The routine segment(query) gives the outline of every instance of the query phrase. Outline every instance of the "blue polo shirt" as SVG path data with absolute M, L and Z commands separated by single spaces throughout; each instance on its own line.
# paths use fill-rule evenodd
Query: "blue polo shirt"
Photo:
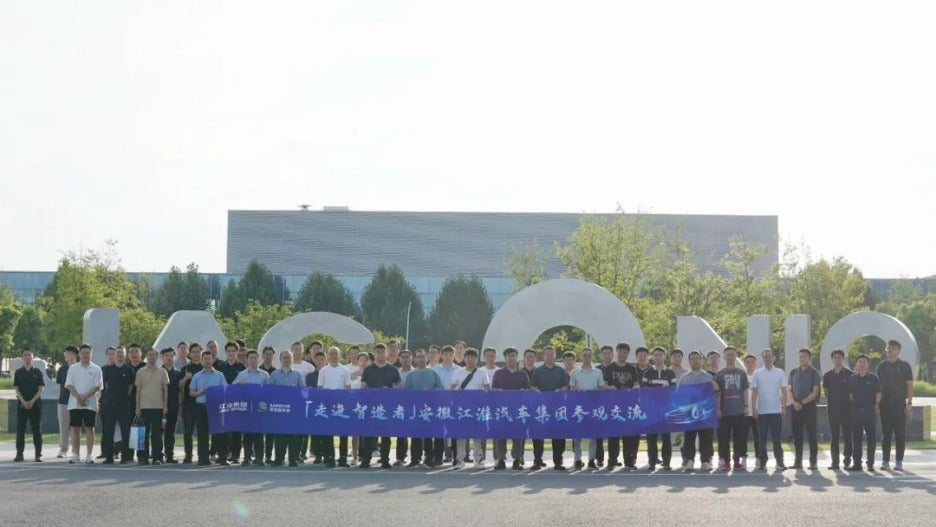
M 195 374 L 191 380 L 190 386 L 190 390 L 198 391 L 204 388 L 209 388 L 215 386 L 223 386 L 227 385 L 224 374 L 216 370 L 212 370 L 210 373 L 203 370 Z M 206 404 L 206 394 L 203 393 L 196 398 L 196 403 L 202 404 Z

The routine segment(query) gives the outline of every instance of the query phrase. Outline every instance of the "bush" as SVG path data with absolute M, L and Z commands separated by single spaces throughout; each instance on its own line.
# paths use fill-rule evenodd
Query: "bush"
M 936 384 L 931 383 L 924 381 L 918 380 L 914 382 L 913 388 L 914 396 L 919 397 L 936 397 Z

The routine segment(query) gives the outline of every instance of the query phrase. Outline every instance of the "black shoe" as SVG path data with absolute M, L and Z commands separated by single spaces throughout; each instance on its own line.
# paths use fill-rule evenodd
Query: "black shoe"
M 862 471 L 862 467 L 858 464 L 852 464 L 854 465 L 847 466 L 846 465 L 845 470 L 850 472 L 855 471 Z
M 121 459 L 119 463 L 121 465 L 126 465 L 130 463 L 131 462 L 127 459 Z
M 818 469 L 818 468 L 817 464 L 810 464 L 807 468 L 811 471 L 817 471 Z
M 341 459 L 343 460 L 338 461 L 337 466 L 343 468 L 349 468 L 349 465 L 346 459 Z
M 413 468 L 417 467 L 420 463 L 420 462 L 414 459 L 415 460 L 411 460 L 406 466 L 406 468 Z
M 138 461 L 138 465 L 142 465 L 147 466 L 145 465 L 150 465 L 150 463 L 149 461 L 144 459 L 145 460 L 140 460 Z
M 587 465 L 587 468 L 592 470 L 596 470 L 600 467 L 599 466 L 595 461 L 589 461 Z
M 256 466 L 261 467 L 265 466 L 265 464 L 262 460 L 258 459 L 253 461 L 253 465 Z
M 103 454 L 102 454 L 98 456 L 97 455 L 95 459 L 106 459 L 106 456 Z
M 783 471 L 789 469 L 783 464 L 778 464 L 775 469 L 775 470 L 779 471 Z
M 664 471 L 671 471 L 672 469 L 670 463 L 664 463 L 662 466 Z
M 452 458 L 451 456 L 447 456 L 443 458 L 443 463 L 450 463 L 452 462 Z
M 560 471 L 564 472 L 567 470 L 563 465 L 559 464 L 560 465 L 555 465 L 554 468 L 555 471 Z
M 23 456 L 22 455 L 18 455 L 12 460 L 15 462 L 23 462 L 24 460 Z
M 801 462 L 796 462 L 792 467 L 792 469 L 797 470 L 802 470 L 803 468 L 803 466 Z
M 523 470 L 523 468 L 522 463 L 518 460 L 514 460 L 512 465 L 512 469 L 515 470 Z
M 229 459 L 229 463 L 234 464 L 238 464 L 240 461 L 241 460 L 237 457 L 233 457 Z
M 266 464 L 270 465 L 268 466 L 277 467 L 281 467 L 283 466 L 283 462 L 281 461 L 272 461 Z
M 169 457 L 165 460 L 166 465 L 167 464 L 178 464 L 179 462 L 179 461 L 173 458 Z
M 875 471 L 874 464 L 872 463 L 868 463 L 867 465 L 867 469 L 869 472 L 873 472 Z
M 298 466 L 298 462 L 294 461 L 292 461 L 288 463 L 288 466 L 292 468 L 297 468 Z
M 380 466 L 381 469 L 391 469 L 392 467 L 390 463 L 388 462 L 382 462 Z
M 106 458 L 103 462 L 103 464 L 114 464 L 115 462 L 113 458 Z
M 574 469 L 578 470 L 582 470 L 584 467 L 584 462 L 580 460 L 574 462 Z
M 369 469 L 370 467 L 370 463 L 368 462 L 362 462 L 357 466 L 361 469 Z
M 839 464 L 835 463 L 834 463 L 828 467 L 830 471 L 831 470 L 839 470 L 840 468 Z
M 34 460 L 36 462 L 42 462 L 42 461 L 41 457 L 35 457 Z
M 164 463 L 160 460 L 154 460 L 153 462 L 152 460 L 152 465 L 156 466 L 161 465 Z
M 396 460 L 393 464 L 394 467 L 400 467 L 404 466 L 404 462 L 401 460 Z M 408 464 L 407 466 L 409 466 Z
M 326 468 L 335 468 L 336 466 L 336 462 L 333 460 L 328 460 L 323 463 Z
M 495 464 L 494 469 L 495 470 L 505 470 L 506 468 L 506 464 L 504 460 L 500 460 Z
M 191 464 L 193 461 L 191 457 L 185 457 L 182 462 L 184 464 Z
M 251 463 L 249 459 L 245 458 L 240 464 L 242 467 L 246 467 L 250 465 L 250 463 Z

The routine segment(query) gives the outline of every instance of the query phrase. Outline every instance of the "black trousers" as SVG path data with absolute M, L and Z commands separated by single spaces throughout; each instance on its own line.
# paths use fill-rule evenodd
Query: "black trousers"
M 755 456 L 756 458 L 759 442 L 759 434 L 757 420 L 750 416 L 745 416 L 746 432 L 747 437 L 752 438 L 755 448 Z M 748 452 L 748 445 L 746 441 L 743 447 L 743 457 L 747 458 Z
M 698 436 L 699 444 L 700 462 L 712 462 L 714 448 L 713 439 L 714 435 L 712 429 L 705 428 L 700 430 L 686 431 L 684 434 L 683 445 L 684 461 L 694 461 L 696 453 L 696 439 Z
M 312 454 L 316 457 L 316 461 L 320 463 L 327 461 L 327 460 L 334 461 L 334 445 L 332 436 L 318 435 L 312 435 L 310 439 L 310 449 Z
M 662 437 L 662 462 L 664 466 L 670 466 L 670 463 L 672 455 L 672 445 L 671 434 L 667 433 L 661 434 L 647 434 L 647 451 L 650 465 L 654 467 L 658 459 L 658 445 L 657 441 L 658 437 Z
M 734 415 L 732 416 L 723 416 L 719 421 L 718 433 L 719 453 L 719 458 L 723 461 L 740 460 L 746 452 L 748 424 L 744 415 Z M 733 450 L 734 456 L 731 455 Z
M 242 448 L 242 432 L 229 432 L 227 440 L 228 442 L 229 457 L 233 460 L 239 460 Z
M 409 448 L 409 439 L 405 437 L 397 437 L 396 440 L 395 455 L 396 453 L 396 461 L 404 462 L 407 456 L 407 451 Z M 411 459 L 414 459 L 411 454 Z M 415 438 L 414 443 L 415 445 Z
M 131 411 L 129 405 L 113 406 L 104 405 L 101 410 L 102 426 L 102 453 L 106 459 L 115 459 L 118 453 L 121 460 L 129 460 L 132 454 L 129 445 L 129 436 L 131 415 Z M 120 427 L 122 449 L 120 453 L 114 451 L 114 438 L 116 425 Z
M 25 429 L 28 422 L 32 432 L 35 458 L 40 458 L 42 453 L 41 414 L 42 398 L 36 400 L 32 408 L 26 409 L 20 404 L 18 408 L 17 417 L 16 440 L 16 455 L 20 457 L 23 455 L 25 444 Z
M 896 443 L 896 462 L 902 462 L 904 457 L 906 442 L 906 425 L 905 400 L 899 400 L 897 401 L 882 401 L 881 406 L 881 412 L 880 416 L 882 429 L 882 462 L 889 462 L 890 458 L 892 432 Z
M 594 440 L 596 441 L 595 454 L 595 459 L 598 464 L 603 464 L 605 456 L 605 452 L 604 445 L 605 440 L 602 438 Z
M 265 441 L 265 456 L 266 462 L 271 462 L 273 459 L 273 452 L 276 438 L 276 434 L 265 434 L 264 443 Z
M 361 441 L 360 450 L 361 463 L 366 466 L 370 463 L 373 452 L 377 449 L 378 437 L 368 436 L 370 437 L 363 437 Z M 380 456 L 380 462 L 383 464 L 388 464 L 390 451 L 391 441 L 391 437 L 381 437 L 379 446 Z
M 874 460 L 874 454 L 876 447 L 876 425 L 877 417 L 873 407 L 865 408 L 854 408 L 852 416 L 853 436 L 853 464 L 859 467 L 862 461 L 862 445 L 863 435 L 866 435 L 867 445 L 867 450 L 866 459 L 869 464 L 873 464 Z
M 639 448 L 639 436 L 628 436 L 619 438 L 607 438 L 607 451 L 609 464 L 617 461 L 619 453 L 623 453 L 623 465 L 633 468 L 636 464 L 637 453 Z
M 411 462 L 418 463 L 424 459 L 427 464 L 440 465 L 443 461 L 445 446 L 445 440 L 441 438 L 412 438 L 413 448 L 412 452 L 413 456 Z
M 833 466 L 840 466 L 840 459 L 844 458 L 844 464 L 847 465 L 852 458 L 853 452 L 852 446 L 853 434 L 851 419 L 852 410 L 848 407 L 840 408 L 833 408 L 829 407 L 827 411 L 831 434 L 830 450 Z M 844 446 L 844 450 L 842 458 L 840 458 L 840 436 Z
M 303 436 L 288 434 L 277 434 L 275 437 L 275 459 L 276 463 L 284 463 L 288 450 L 288 463 L 298 463 Z
M 166 460 L 174 459 L 175 434 L 178 421 L 178 408 L 170 409 L 166 417 L 166 426 L 163 430 L 163 446 Z
M 805 428 L 810 449 L 810 466 L 815 466 L 817 463 L 818 445 L 817 432 L 817 406 L 815 402 L 803 405 L 800 411 L 792 410 L 792 427 L 794 443 L 795 457 L 795 463 L 801 464 L 803 456 L 803 439 L 802 434 Z
M 555 466 L 563 466 L 563 457 L 566 447 L 566 439 L 552 439 L 551 442 L 553 462 Z M 540 439 L 533 439 L 533 447 L 534 461 L 538 461 L 542 464 L 542 459 L 544 452 L 544 440 Z
M 195 427 L 197 411 L 197 404 L 192 400 L 186 400 L 183 404 L 183 439 L 185 459 L 191 460 L 193 456 L 193 436 L 195 432 Z
M 196 404 L 195 415 L 195 426 L 197 427 L 198 449 L 198 456 L 199 462 L 206 462 L 210 461 L 210 453 L 213 449 L 218 455 L 220 460 L 226 460 L 228 452 L 227 443 L 227 433 L 213 434 L 209 434 L 207 408 L 205 404 Z
M 163 446 L 162 413 L 162 409 L 143 409 L 139 412 L 145 428 L 145 447 L 139 456 L 141 461 L 148 460 L 157 460 L 162 461 L 163 453 Z
M 253 459 L 263 461 L 264 459 L 264 434 L 252 434 L 246 433 L 242 435 L 242 438 L 244 461 L 249 461 Z

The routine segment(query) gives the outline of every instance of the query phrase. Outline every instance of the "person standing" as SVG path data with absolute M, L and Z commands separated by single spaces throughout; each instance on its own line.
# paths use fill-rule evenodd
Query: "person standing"
M 653 368 L 649 360 L 649 350 L 645 347 L 639 347 L 635 349 L 635 364 L 637 385 L 638 389 L 644 386 L 643 379 Z M 636 467 L 637 452 L 639 451 L 640 435 L 630 437 L 632 442 L 630 445 L 631 452 L 629 453 L 633 458 Z M 648 466 L 654 466 L 662 462 L 658 457 L 654 458 L 648 457 Z M 649 445 L 649 436 L 647 436 L 648 446 L 647 450 L 649 455 L 650 450 Z
M 538 392 L 550 392 L 568 390 L 570 381 L 569 376 L 564 369 L 556 364 L 556 349 L 552 346 L 546 346 L 543 351 L 544 364 L 535 369 L 531 385 L 531 389 Z M 566 439 L 552 439 L 551 441 L 554 470 L 561 471 L 566 470 L 563 464 L 563 456 L 566 445 Z M 542 459 L 544 451 L 544 439 L 533 439 L 534 460 L 532 470 L 537 470 L 546 466 Z
M 183 432 L 184 454 L 183 464 L 190 464 L 193 460 L 193 436 L 195 432 L 196 417 L 198 412 L 196 398 L 191 395 L 191 381 L 195 374 L 202 370 L 203 351 L 197 342 L 193 342 L 189 347 L 189 363 L 183 368 L 180 383 L 180 387 L 183 393 L 181 412 L 183 424 Z
M 603 376 L 603 372 L 592 365 L 593 351 L 589 348 L 584 348 L 581 353 L 581 366 L 573 371 L 570 377 L 569 389 L 576 391 L 583 391 L 604 390 L 606 386 Z M 581 470 L 586 466 L 582 460 L 583 454 L 582 439 L 573 439 L 573 447 L 575 459 L 574 464 L 575 469 Z M 588 443 L 588 468 L 593 470 L 598 468 L 595 459 L 597 438 L 586 439 Z
M 174 455 L 175 436 L 182 399 L 182 394 L 180 386 L 180 380 L 182 376 L 180 370 L 176 369 L 175 350 L 170 347 L 165 347 L 160 353 L 163 368 L 166 372 L 169 381 L 167 389 L 167 406 L 168 412 L 163 432 L 164 463 L 177 465 L 178 461 Z
M 475 348 L 468 348 L 463 355 L 465 366 L 453 375 L 451 387 L 452 390 L 483 390 L 490 389 L 491 385 L 483 369 L 477 367 L 478 353 Z M 469 439 L 460 437 L 456 442 L 456 456 L 453 469 L 464 468 L 464 458 L 467 458 L 468 443 Z M 485 440 L 477 439 L 471 440 L 473 447 L 474 468 L 483 468 L 484 464 L 482 448 Z
M 143 465 L 161 465 L 163 452 L 162 437 L 164 424 L 168 415 L 168 389 L 169 381 L 167 371 L 158 365 L 158 354 L 155 348 L 151 348 L 147 350 L 146 365 L 137 372 L 135 377 L 136 397 L 136 417 L 141 420 L 145 428 L 145 439 L 144 448 L 138 457 L 138 464 Z
M 212 434 L 209 439 L 208 417 L 206 392 L 210 387 L 227 385 L 224 374 L 214 369 L 215 356 L 207 351 L 201 354 L 201 361 L 202 369 L 193 376 L 189 385 L 189 394 L 195 401 L 195 424 L 197 428 L 198 446 L 198 466 L 207 466 L 211 464 L 210 452 L 213 447 L 216 451 L 218 456 L 218 464 L 222 466 L 229 466 L 226 437 L 225 433 Z
M 82 426 L 86 427 L 86 453 L 85 464 L 93 464 L 94 429 L 98 405 L 97 394 L 103 387 L 103 381 L 101 368 L 91 362 L 92 349 L 90 345 L 82 344 L 79 348 L 79 362 L 70 367 L 66 377 L 66 388 L 70 394 L 68 408 L 69 408 L 73 455 L 70 463 L 80 463 L 80 435 Z
M 505 367 L 496 372 L 492 381 L 492 389 L 499 390 L 527 390 L 531 388 L 530 379 L 526 372 L 518 367 L 518 352 L 516 348 L 508 347 L 503 352 Z M 499 439 L 494 441 L 494 457 L 496 462 L 494 470 L 506 470 L 507 439 Z M 522 465 L 524 453 L 524 444 L 523 439 L 512 439 L 511 452 L 514 470 L 522 470 Z
M 817 401 L 819 397 L 821 382 L 821 374 L 811 366 L 811 351 L 804 348 L 799 351 L 799 367 L 792 370 L 789 375 L 789 395 L 793 409 L 792 420 L 792 427 L 794 439 L 795 456 L 794 469 L 802 469 L 803 445 L 802 433 L 805 426 L 810 448 L 810 455 L 809 470 L 817 470 L 818 441 L 817 434 Z
M 726 367 L 719 371 L 715 378 L 717 389 L 716 397 L 719 416 L 718 438 L 721 469 L 727 471 L 731 469 L 731 461 L 734 460 L 734 469 L 738 470 L 744 468 L 741 462 L 746 448 L 747 438 L 747 426 L 745 420 L 745 411 L 747 410 L 749 385 L 745 371 L 737 366 L 738 349 L 729 346 L 724 349 Z M 732 459 L 732 444 L 734 455 Z
M 173 368 L 181 372 L 189 363 L 189 348 L 188 343 L 184 341 L 180 341 L 177 345 L 175 350 Z
M 232 384 L 240 372 L 246 369 L 245 365 L 239 361 L 239 348 L 236 342 L 230 341 L 225 343 L 224 347 L 225 359 L 217 366 L 217 370 L 223 374 L 228 385 Z M 227 441 L 230 463 L 239 464 L 242 446 L 242 437 L 241 432 L 227 432 Z
M 237 385 L 250 384 L 264 385 L 269 383 L 271 377 L 266 371 L 259 369 L 259 353 L 255 350 L 248 350 L 246 356 L 247 368 L 239 372 L 233 384 Z M 243 442 L 244 456 L 241 466 L 248 466 L 252 461 L 255 466 L 264 466 L 264 434 L 260 433 L 249 433 L 243 435 Z
M 382 343 L 378 343 L 374 349 L 374 363 L 367 367 L 361 375 L 361 388 L 398 388 L 401 384 L 399 372 L 396 368 L 387 362 L 386 353 L 386 346 Z M 369 468 L 372 455 L 377 446 L 377 438 L 372 436 L 362 438 L 360 468 L 365 469 Z M 380 460 L 382 469 L 390 469 L 389 455 L 391 444 L 391 438 L 385 436 L 380 438 Z
M 876 420 L 880 413 L 880 405 L 882 398 L 880 382 L 877 376 L 869 372 L 869 360 L 866 355 L 862 354 L 856 358 L 856 374 L 849 378 L 849 390 L 853 413 L 852 417 L 853 433 L 853 463 L 845 469 L 851 471 L 862 471 L 862 440 L 864 435 L 867 441 L 866 463 L 869 471 L 874 471 L 874 462 L 876 443 Z
M 758 433 L 757 422 L 753 416 L 753 391 L 752 387 L 753 377 L 757 367 L 757 357 L 752 353 L 748 353 L 743 360 L 744 366 L 749 388 L 747 392 L 747 397 L 745 414 L 746 430 L 746 435 L 752 438 L 755 446 L 755 458 L 757 455 L 757 445 L 759 445 L 759 437 Z M 743 446 L 742 468 L 746 468 L 747 464 L 748 448 L 747 442 Z
M 23 365 L 15 371 L 13 384 L 18 403 L 17 414 L 16 443 L 16 455 L 13 461 L 22 462 L 25 445 L 25 429 L 28 422 L 32 432 L 34 449 L 34 458 L 37 463 L 42 461 L 41 407 L 42 405 L 41 396 L 44 390 L 44 374 L 40 369 L 33 366 L 33 351 L 28 347 L 23 349 L 21 356 Z
M 766 444 L 768 435 L 772 438 L 774 456 L 777 470 L 786 470 L 783 457 L 781 431 L 782 421 L 785 415 L 787 385 L 785 372 L 774 366 L 774 356 L 772 350 L 766 349 L 762 354 L 764 366 L 756 371 L 751 387 L 753 391 L 753 418 L 757 420 L 759 441 L 758 446 L 758 470 L 766 470 L 767 455 Z
M 830 451 L 832 460 L 830 470 L 838 470 L 840 466 L 840 435 L 844 448 L 844 463 L 847 467 L 853 455 L 851 415 L 852 411 L 849 395 L 849 379 L 854 373 L 845 366 L 845 356 L 843 350 L 837 349 L 831 353 L 833 368 L 825 373 L 823 377 L 823 388 L 826 394 L 827 404 L 827 412 L 831 433 Z
M 701 466 L 701 471 L 712 471 L 711 461 L 714 453 L 713 442 L 713 433 L 711 428 L 685 431 L 683 447 L 683 469 L 687 471 L 693 470 L 696 451 L 696 441 L 698 437 Z M 713 383 L 712 375 L 702 369 L 703 361 L 702 354 L 694 349 L 689 355 L 690 371 L 683 375 L 677 382 L 678 386 Z
M 604 371 L 605 382 L 611 389 L 631 389 L 638 388 L 640 383 L 640 377 L 634 365 L 627 362 L 630 346 L 626 343 L 618 343 L 615 349 L 616 355 L 616 361 L 605 366 Z M 607 438 L 608 471 L 612 471 L 622 464 L 618 462 L 618 454 L 623 450 L 623 464 L 627 470 L 635 470 L 639 436 L 626 436 L 624 437 Z
M 330 451 L 330 455 L 326 453 L 326 440 L 331 439 L 331 436 L 327 436 L 320 434 L 315 434 L 310 436 L 310 446 L 309 451 L 314 458 L 313 464 L 325 464 L 327 455 L 333 460 L 334 456 L 334 449 L 333 442 L 327 446 Z M 316 371 L 305 376 L 305 385 L 310 388 L 314 389 L 318 389 L 318 383 L 319 373 L 326 363 L 325 353 L 317 350 L 311 358 Z
M 320 368 L 316 386 L 321 389 L 332 390 L 339 390 L 348 389 L 350 385 L 350 373 L 344 365 L 339 364 L 340 351 L 338 347 L 331 346 L 327 353 L 328 364 Z M 335 467 L 334 436 L 324 436 L 324 447 L 325 465 L 330 468 Z M 339 452 L 337 466 L 342 467 L 348 467 L 347 459 L 348 449 L 348 436 L 340 436 L 339 441 Z
M 270 346 L 266 346 L 262 351 L 262 364 L 258 365 L 258 369 L 263 371 L 270 375 L 276 368 L 274 362 L 276 353 L 274 348 Z
M 397 366 L 399 371 L 402 385 L 405 385 L 407 375 L 413 371 L 413 353 L 409 350 L 405 349 L 399 352 L 398 358 L 399 366 Z M 410 450 L 410 440 L 406 437 L 396 437 L 396 458 L 393 466 L 403 466 L 406 460 L 407 450 Z M 410 453 L 410 459 L 413 460 L 417 458 L 415 451 L 417 447 L 413 446 Z M 388 345 L 388 362 L 392 363 L 389 358 L 391 346 Z M 423 454 L 420 451 L 419 456 Z
M 297 467 L 301 457 L 302 434 L 277 434 L 275 440 L 275 459 L 271 465 L 280 467 L 284 464 L 288 453 L 288 467 Z M 295 354 L 290 351 L 283 351 L 280 355 L 280 368 L 271 374 L 269 385 L 288 386 L 300 388 L 305 386 L 304 377 L 299 371 L 291 369 Z
M 126 362 L 126 352 L 122 347 L 118 347 L 115 351 L 113 364 L 106 365 L 102 370 L 103 385 L 102 400 L 100 406 L 103 430 L 101 447 L 104 458 L 104 464 L 112 464 L 119 455 L 121 465 L 130 463 L 132 449 L 129 443 L 129 434 L 134 405 L 133 392 L 136 372 L 131 365 Z M 118 449 L 114 439 L 116 430 L 119 430 L 121 440 Z
M 889 470 L 892 435 L 896 444 L 896 457 L 895 470 L 903 471 L 902 463 L 904 458 L 906 439 L 906 420 L 912 410 L 913 386 L 913 371 L 908 362 L 899 359 L 901 344 L 895 340 L 889 340 L 885 349 L 885 360 L 878 365 L 877 373 L 881 386 L 882 397 L 880 414 L 882 430 L 882 457 L 881 470 Z
M 443 389 L 448 389 L 451 385 L 454 373 L 462 368 L 454 362 L 455 352 L 453 346 L 449 345 L 443 346 L 441 354 L 442 362 L 433 368 L 435 372 L 439 375 L 443 385 Z M 424 447 L 442 445 L 444 458 L 440 460 L 436 460 L 438 464 L 453 462 L 453 455 L 451 445 L 446 441 L 441 438 L 436 438 L 430 442 L 428 441 L 424 443 Z M 425 459 L 436 459 L 437 453 L 425 450 Z
M 438 373 L 433 369 L 427 368 L 427 355 L 422 350 L 418 350 L 415 355 L 415 368 L 407 376 L 403 388 L 410 390 L 440 390 L 445 389 Z M 427 454 L 425 461 L 426 466 L 431 469 L 442 464 L 443 450 L 443 438 L 413 438 L 415 456 L 410 461 L 409 467 L 415 467 L 420 463 L 416 456 L 424 449 Z M 432 444 L 423 449 L 423 441 Z M 444 349 L 442 357 L 446 356 Z
M 653 352 L 653 365 L 642 375 L 641 388 L 661 388 L 676 385 L 676 378 L 674 372 L 666 367 L 664 362 L 666 355 L 665 349 L 661 347 L 654 347 Z M 668 432 L 660 434 L 647 434 L 647 450 L 649 462 L 648 467 L 651 472 L 656 469 L 658 448 L 657 437 L 662 436 L 662 466 L 665 471 L 671 470 L 672 445 L 671 436 Z
M 65 348 L 64 352 L 65 364 L 59 367 L 56 373 L 56 383 L 60 388 L 57 408 L 58 412 L 59 438 L 59 443 L 60 451 L 56 457 L 61 459 L 68 455 L 70 434 L 68 408 L 69 392 L 65 387 L 65 383 L 68 368 L 77 361 L 78 349 L 74 345 L 70 345 Z
M 606 345 L 601 347 L 600 352 L 600 363 L 595 367 L 602 373 L 606 388 L 607 389 L 611 388 L 607 382 L 607 378 L 604 373 L 607 366 L 613 363 L 614 359 L 614 349 L 610 346 Z M 605 438 L 600 438 L 595 440 L 596 446 L 596 452 L 595 456 L 596 460 L 596 466 L 599 468 L 603 467 L 605 456 Z
M 676 376 L 678 381 L 680 377 L 689 371 L 683 365 L 683 360 L 684 358 L 682 350 L 675 348 L 669 352 L 669 369 L 673 371 Z

